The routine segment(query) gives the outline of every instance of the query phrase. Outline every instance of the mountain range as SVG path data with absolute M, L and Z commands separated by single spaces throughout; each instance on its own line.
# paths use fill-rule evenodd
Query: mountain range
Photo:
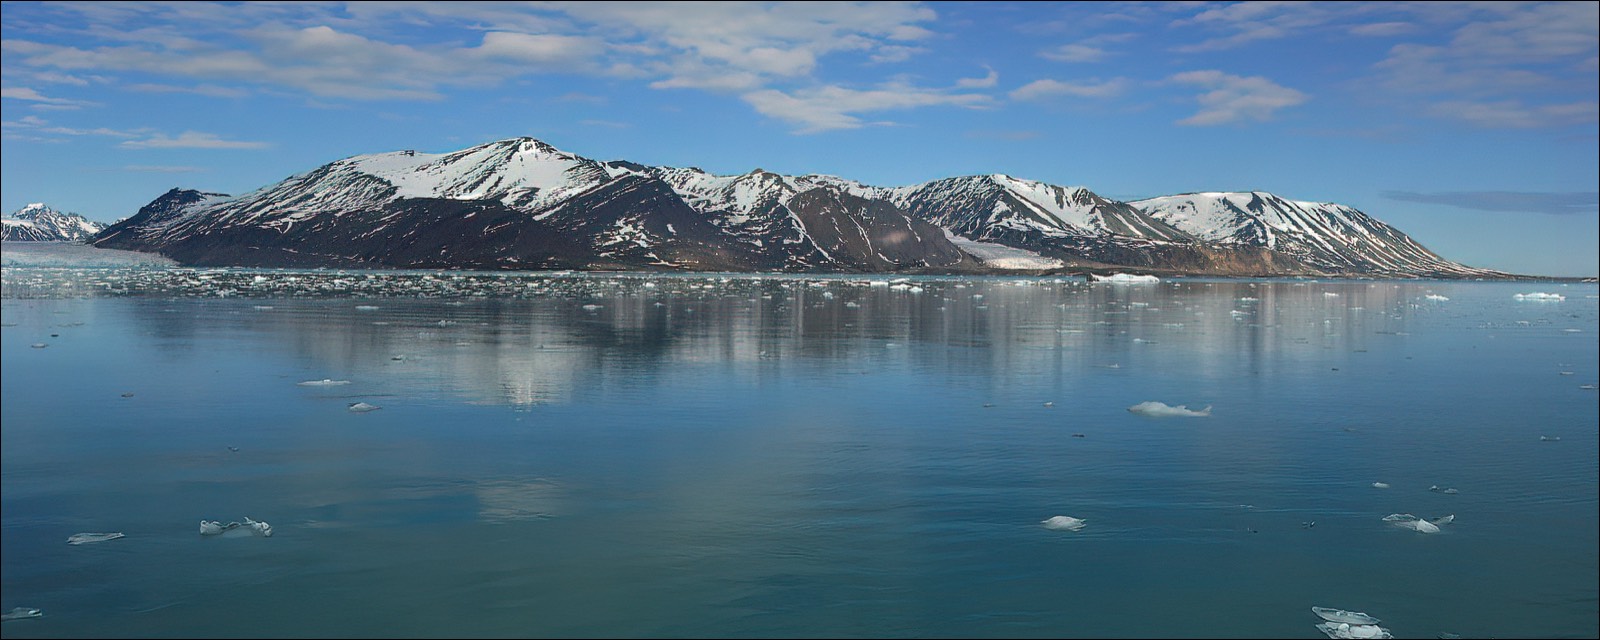
M 103 225 L 89 220 L 78 214 L 61 212 L 40 203 L 32 203 L 1 219 L 4 241 L 63 241 L 78 242 L 87 241 L 103 229 Z
M 349 157 L 237 197 L 175 188 L 93 238 L 96 246 L 158 252 L 185 264 L 218 266 L 944 273 L 1055 272 L 1117 269 L 1213 275 L 1337 275 L 1391 277 L 1502 277 L 1507 274 L 1460 265 L 1436 255 L 1394 228 L 1352 208 L 1335 204 L 1292 201 L 1264 192 L 1186 194 L 1125 203 L 1080 187 L 1060 186 L 998 174 L 954 177 L 904 187 L 879 187 L 827 175 L 788 176 L 757 169 L 741 175 L 714 175 L 696 168 L 658 167 L 623 161 L 595 161 L 524 136 L 442 154 L 402 151 Z

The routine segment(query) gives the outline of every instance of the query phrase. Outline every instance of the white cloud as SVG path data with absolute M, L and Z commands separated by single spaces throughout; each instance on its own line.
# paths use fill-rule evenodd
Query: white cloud
M 985 67 L 988 70 L 986 76 L 982 78 L 959 78 L 955 84 L 956 88 L 963 89 L 992 88 L 998 84 L 999 75 L 997 71 L 991 68 Z
M 129 90 L 150 93 L 189 93 L 209 97 L 238 98 L 251 94 L 246 90 L 207 84 L 186 87 L 153 83 L 140 83 L 125 86 Z
M 1517 99 L 1488 102 L 1448 101 L 1430 105 L 1429 110 L 1430 115 L 1460 120 L 1476 126 L 1488 128 L 1529 128 L 1594 123 L 1600 113 L 1600 103 L 1590 101 L 1562 104 L 1526 105 Z
M 992 105 L 995 101 L 989 95 L 974 93 L 956 93 L 915 87 L 902 84 L 892 84 L 871 90 L 855 90 L 832 85 L 790 93 L 769 89 L 746 93 L 741 97 L 759 112 L 800 126 L 796 133 L 806 134 L 839 129 L 851 129 L 869 125 L 893 124 L 888 122 L 865 122 L 857 115 L 876 112 L 935 106 L 954 106 L 970 108 L 980 108 Z
M 1401 35 L 1416 31 L 1416 26 L 1409 22 L 1379 22 L 1352 26 L 1347 31 L 1352 35 L 1367 37 L 1385 37 Z
M 50 97 L 44 95 L 33 89 L 24 87 L 6 87 L 0 89 L 0 98 L 20 100 L 41 103 L 39 104 L 67 107 L 96 106 L 96 103 L 84 101 Z
M 1010 92 L 1009 96 L 1015 100 L 1037 100 L 1060 95 L 1065 95 L 1084 98 L 1109 98 L 1122 94 L 1128 86 L 1128 81 L 1123 78 L 1115 78 L 1103 82 L 1094 79 L 1084 83 L 1071 83 L 1048 79 L 1037 80 Z
M 129 140 L 121 143 L 120 146 L 135 149 L 171 149 L 175 148 L 198 149 L 261 149 L 271 147 L 270 143 L 224 140 L 216 134 L 192 131 L 186 131 L 173 138 L 164 134 L 156 134 L 140 140 Z
M 1196 114 L 1177 122 L 1182 125 L 1211 126 L 1246 120 L 1264 121 L 1270 119 L 1277 110 L 1306 102 L 1308 98 L 1304 93 L 1278 85 L 1262 76 L 1245 77 L 1228 74 L 1217 70 L 1198 70 L 1173 75 L 1167 80 L 1174 83 L 1196 85 L 1209 90 L 1196 98 L 1202 107 Z

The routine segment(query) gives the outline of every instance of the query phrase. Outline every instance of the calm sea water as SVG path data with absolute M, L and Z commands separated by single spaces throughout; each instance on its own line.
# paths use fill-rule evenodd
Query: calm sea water
M 43 608 L 44 618 L 3 623 L 4 636 L 885 636 L 1320 637 L 1311 605 L 1367 611 L 1400 637 L 1593 637 L 1600 633 L 1600 500 L 1597 496 L 1597 391 L 1597 287 L 1587 284 L 1170 280 L 1147 286 L 1090 285 L 1069 280 L 919 278 L 897 287 L 852 278 L 500 277 L 493 296 L 389 297 L 324 274 L 93 271 L 9 267 L 3 304 L 3 597 L 0 608 Z M 249 517 L 273 524 L 274 537 L 200 537 L 198 522 Z M 1146 418 L 1126 411 L 1142 401 L 1213 408 L 1210 418 Z M 1390 513 L 1457 517 L 1434 536 L 1396 528 L 1381 520 Z M 76 547 L 64 542 L 75 532 L 123 532 L 126 538 Z M 1057 514 L 1088 519 L 1080 532 L 1047 530 L 1039 522 Z M 1514 293 L 1560 292 L 1564 302 L 1514 301 Z M 346 410 L 353 401 L 383 407 L 366 414 Z M 168 289 L 126 282 L 166 278 Z M 349 385 L 299 386 L 326 377 Z

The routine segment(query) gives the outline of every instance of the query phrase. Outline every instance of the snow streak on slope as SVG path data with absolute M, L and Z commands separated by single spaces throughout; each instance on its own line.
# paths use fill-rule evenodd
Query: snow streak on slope
M 1470 268 L 1441 258 L 1396 229 L 1350 207 L 1329 203 L 1291 201 L 1266 192 L 1233 193 L 1211 192 L 1153 198 L 1130 203 L 1153 216 L 1200 239 L 1227 244 L 1257 246 L 1275 250 L 1332 273 L 1366 273 L 1382 275 L 1498 276 L 1499 272 Z

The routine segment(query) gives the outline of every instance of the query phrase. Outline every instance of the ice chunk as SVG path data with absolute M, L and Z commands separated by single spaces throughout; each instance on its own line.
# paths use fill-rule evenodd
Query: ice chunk
M 1441 302 L 1450 300 L 1448 297 L 1436 294 L 1427 294 L 1425 297 L 1426 300 Z
M 1201 410 L 1197 411 L 1187 409 L 1187 405 L 1170 406 L 1164 403 L 1155 401 L 1147 401 L 1128 408 L 1128 412 L 1151 417 L 1210 417 L 1212 407 L 1208 406 Z
M 1090 275 L 1091 282 L 1113 284 L 1154 284 L 1160 281 L 1158 277 L 1151 275 L 1139 275 L 1118 273 L 1108 276 Z
M 0 615 L 0 621 L 6 621 L 26 619 L 42 617 L 42 610 L 35 608 L 17 607 L 10 611 Z
M 381 407 L 363 402 L 357 402 L 349 404 L 348 411 L 362 413 L 369 412 L 381 409 Z
M 1324 633 L 1327 637 L 1338 640 L 1355 639 L 1393 639 L 1392 634 L 1386 629 L 1373 625 L 1353 625 L 1346 623 L 1323 622 L 1314 626 Z
M 1455 495 L 1460 492 L 1454 488 L 1442 488 L 1437 485 L 1432 485 L 1428 490 L 1432 492 L 1437 492 L 1449 495 Z
M 102 542 L 125 537 L 123 533 L 118 532 L 114 533 L 80 533 L 70 536 L 67 541 L 67 544 L 74 545 L 78 545 Z
M 297 386 L 332 386 L 345 385 L 351 382 L 348 380 L 341 380 L 323 379 L 321 380 L 311 380 L 299 382 Z
M 1373 482 L 1371 486 L 1378 489 L 1387 489 L 1391 487 L 1388 483 L 1380 482 Z
M 34 343 L 30 345 L 32 348 L 39 349 L 45 348 L 49 345 L 45 343 Z
M 1447 516 L 1432 519 L 1430 523 L 1437 525 L 1444 525 L 1452 523 L 1456 516 L 1452 514 Z
M 1559 294 L 1539 292 L 1534 292 L 1523 294 L 1514 294 L 1514 299 L 1521 301 L 1540 301 L 1557 302 L 1564 301 L 1565 297 Z
M 379 307 L 371 305 L 358 305 L 354 308 L 359 311 L 375 311 L 379 309 Z
M 1377 625 L 1381 620 L 1362 612 L 1356 612 L 1315 606 L 1310 609 L 1317 615 L 1326 621 L 1354 625 Z
M 212 521 L 202 520 L 200 524 L 200 536 L 215 536 L 227 534 L 234 531 L 252 534 L 263 537 L 272 537 L 273 528 L 268 523 L 255 521 L 246 516 L 243 523 L 235 521 L 224 524 L 219 521 Z
M 1056 530 L 1077 531 L 1082 529 L 1086 524 L 1086 520 L 1069 516 L 1057 515 L 1041 522 L 1045 528 Z
M 1438 533 L 1440 530 L 1438 526 L 1432 522 L 1418 518 L 1410 514 L 1392 514 L 1383 518 L 1384 521 L 1389 522 L 1399 527 L 1413 530 L 1422 533 Z
M 1540 441 L 1559 441 L 1562 439 L 1558 436 L 1540 436 Z

